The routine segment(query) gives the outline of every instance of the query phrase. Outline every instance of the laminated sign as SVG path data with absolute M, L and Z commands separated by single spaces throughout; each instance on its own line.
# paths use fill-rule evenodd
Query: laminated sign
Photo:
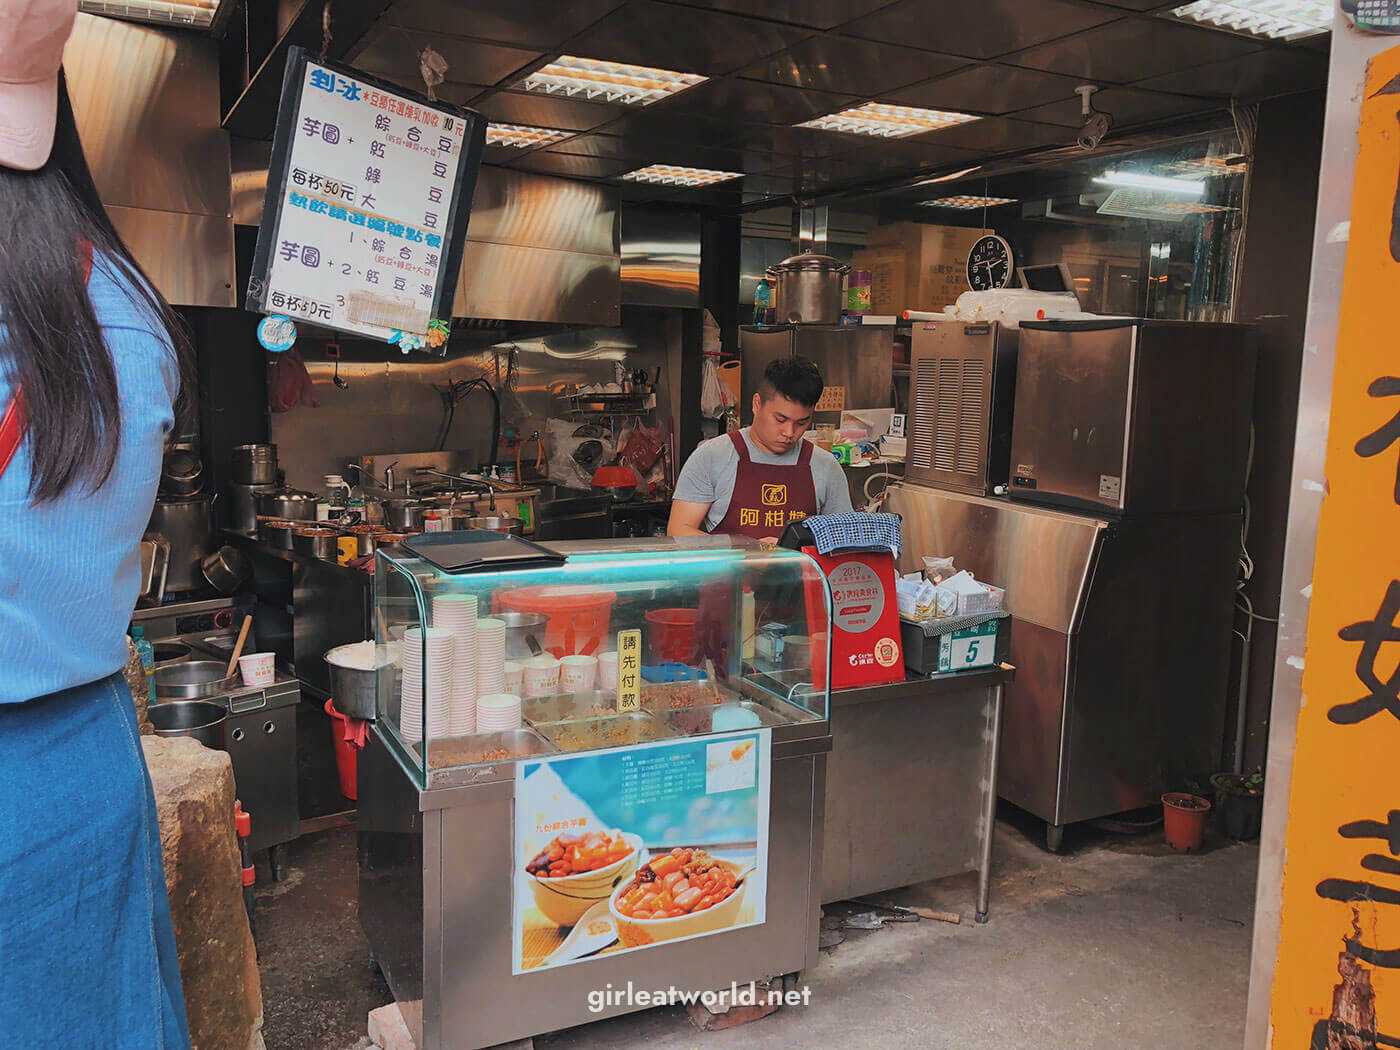
M 248 298 L 248 310 L 308 321 L 321 327 L 397 342 L 406 350 L 424 344 L 437 348 L 446 340 L 471 202 L 484 143 L 486 121 L 474 112 L 420 96 L 338 64 L 310 59 L 302 48 L 292 49 L 287 63 Z

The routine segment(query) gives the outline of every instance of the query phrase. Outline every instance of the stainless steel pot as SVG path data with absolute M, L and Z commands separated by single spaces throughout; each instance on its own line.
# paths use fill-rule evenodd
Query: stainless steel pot
M 169 663 L 187 662 L 191 656 L 191 650 L 189 646 L 180 642 L 155 642 L 153 646 L 153 658 L 157 665 Z
M 229 491 L 230 516 L 229 527 L 234 530 L 246 534 L 256 533 L 258 526 L 258 501 L 261 496 L 277 493 L 277 485 L 256 485 L 236 483 L 230 486 Z
M 194 452 L 183 449 L 173 449 L 164 456 L 160 486 L 161 493 L 170 496 L 190 496 L 200 492 L 202 485 L 202 463 Z
M 506 625 L 505 634 L 505 659 L 515 661 L 524 661 L 541 654 L 547 627 L 548 619 L 545 615 L 536 613 L 497 612 L 492 614 L 492 618 L 504 621 Z
M 298 553 L 324 560 L 334 562 L 338 559 L 337 541 L 340 535 L 337 529 L 312 527 L 295 529 L 293 533 L 292 549 Z
M 808 252 L 787 258 L 766 271 L 774 285 L 773 299 L 776 323 L 835 324 L 841 321 L 841 278 L 851 268 L 832 257 Z
M 222 594 L 232 594 L 247 580 L 252 576 L 252 565 L 242 552 L 231 546 L 225 546 L 202 559 L 201 568 L 205 579 Z
M 480 516 L 466 518 L 463 527 L 469 529 L 491 531 L 515 535 L 522 535 L 523 529 L 523 522 L 520 518 L 497 516 Z
M 397 546 L 409 539 L 418 534 L 410 532 L 394 533 L 386 533 L 376 535 L 376 549 Z
M 337 661 L 345 657 L 349 650 L 368 645 L 374 649 L 374 642 L 369 642 L 337 647 L 326 652 L 324 658 L 328 666 L 331 696 L 337 711 L 351 718 L 373 719 L 377 716 L 376 703 L 377 681 L 387 697 L 395 695 L 394 682 L 394 667 L 387 657 L 374 670 L 345 666 Z
M 157 666 L 154 673 L 156 697 L 166 699 L 201 699 L 232 689 L 239 681 L 239 674 L 226 675 L 227 665 L 224 661 L 194 660 Z
M 357 556 L 361 557 L 372 554 L 377 548 L 379 537 L 387 532 L 382 526 L 375 526 L 367 530 L 363 525 L 344 530 L 346 534 L 354 536 L 357 543 Z
M 246 444 L 234 447 L 232 454 L 232 477 L 235 484 L 253 486 L 276 485 L 278 468 L 276 445 L 269 444 Z
M 402 532 L 422 532 L 424 521 L 424 514 L 428 507 L 421 500 L 396 498 L 382 501 L 384 524 L 391 530 Z
M 192 737 L 211 749 L 226 750 L 225 732 L 227 711 L 224 705 L 204 700 L 173 700 L 152 705 L 148 709 L 148 716 L 158 736 L 169 737 Z
M 293 536 L 296 528 L 302 527 L 303 523 L 286 521 L 282 519 L 267 519 L 260 522 L 258 529 L 259 538 L 266 544 L 276 549 L 287 550 L 293 550 Z
M 258 512 L 259 516 L 290 520 L 315 522 L 318 498 L 311 493 L 292 490 L 286 490 L 258 496 Z
M 200 563 L 213 547 L 212 498 L 206 495 L 157 499 L 147 527 L 147 538 L 162 540 L 169 544 L 169 560 L 165 588 L 167 592 L 179 592 L 199 589 L 206 585 Z

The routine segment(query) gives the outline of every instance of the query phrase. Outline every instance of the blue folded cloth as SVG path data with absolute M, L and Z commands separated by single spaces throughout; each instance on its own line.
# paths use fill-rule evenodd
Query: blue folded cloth
M 839 514 L 809 516 L 802 521 L 811 530 L 818 553 L 829 554 L 839 551 L 862 550 L 888 550 L 897 561 L 902 552 L 902 523 L 899 514 L 848 512 Z

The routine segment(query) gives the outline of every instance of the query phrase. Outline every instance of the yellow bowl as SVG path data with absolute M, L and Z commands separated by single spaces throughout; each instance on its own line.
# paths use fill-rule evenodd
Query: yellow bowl
M 752 873 L 725 900 L 702 911 L 676 917 L 644 919 L 630 918 L 619 912 L 617 905 L 619 899 L 630 887 L 630 881 L 616 888 L 610 899 L 610 911 L 618 926 L 619 938 L 625 947 L 634 947 L 679 938 L 714 932 L 734 926 Z M 736 875 L 744 868 L 729 861 L 716 858 L 718 865 Z
M 601 900 L 608 899 L 619 884 L 629 882 L 639 865 L 643 844 L 640 836 L 624 832 L 623 837 L 633 849 L 627 856 L 611 864 L 595 870 L 562 877 L 543 879 L 527 874 L 536 905 L 546 918 L 561 926 L 573 926 L 588 909 Z

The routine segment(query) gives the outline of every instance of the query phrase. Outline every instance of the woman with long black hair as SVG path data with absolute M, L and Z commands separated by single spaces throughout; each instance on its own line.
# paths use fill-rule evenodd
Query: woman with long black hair
M 92 184 L 60 73 L 63 47 L 75 21 L 76 0 L 0 0 L 0 1012 L 7 1042 L 16 1046 L 93 1050 L 188 1050 L 189 1042 L 151 785 L 144 763 L 131 697 L 120 673 L 127 656 L 125 628 L 139 591 L 138 548 L 156 494 L 164 441 L 182 411 L 191 355 L 179 321 L 145 277 L 112 226 Z

